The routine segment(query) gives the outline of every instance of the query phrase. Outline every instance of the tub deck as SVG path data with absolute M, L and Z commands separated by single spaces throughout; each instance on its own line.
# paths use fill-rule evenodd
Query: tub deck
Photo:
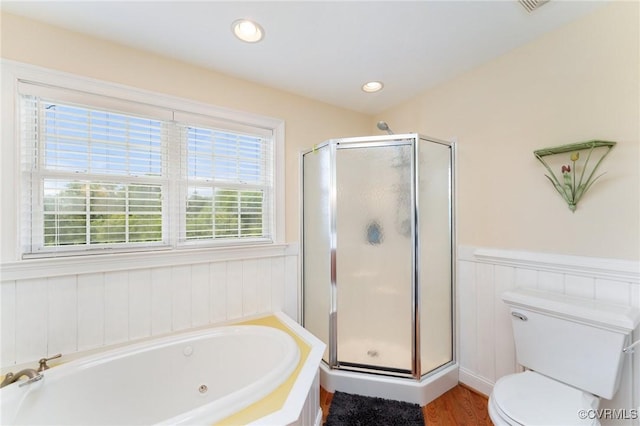
M 284 408 L 288 398 L 303 368 L 308 360 L 312 347 L 307 343 L 295 332 L 280 319 L 275 315 L 268 316 L 230 324 L 231 325 L 258 325 L 276 328 L 285 332 L 292 336 L 299 348 L 300 352 L 300 359 L 296 368 L 289 378 L 269 395 L 261 400 L 217 423 L 216 426 L 228 426 L 247 425 L 257 421 Z

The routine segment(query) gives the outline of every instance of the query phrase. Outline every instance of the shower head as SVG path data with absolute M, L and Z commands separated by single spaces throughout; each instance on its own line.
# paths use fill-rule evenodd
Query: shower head
M 394 134 L 392 130 L 389 128 L 388 124 L 384 121 L 379 121 L 377 124 L 377 128 L 383 131 L 386 131 L 389 135 Z

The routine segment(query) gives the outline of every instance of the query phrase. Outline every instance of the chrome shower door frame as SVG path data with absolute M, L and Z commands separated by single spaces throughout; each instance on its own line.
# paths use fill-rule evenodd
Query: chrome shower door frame
M 332 250 L 331 257 L 332 261 L 331 272 L 331 301 L 332 311 L 330 315 L 330 332 L 329 367 L 344 370 L 413 378 L 419 378 L 419 356 L 416 356 L 416 343 L 415 338 L 419 333 L 415 308 L 416 304 L 416 278 L 415 273 L 411 272 L 411 304 L 413 308 L 411 314 L 411 370 L 407 371 L 390 368 L 381 368 L 364 364 L 339 362 L 338 357 L 338 322 L 337 301 L 338 297 L 337 262 L 338 237 L 337 232 L 337 154 L 339 150 L 350 149 L 360 149 L 402 146 L 411 146 L 410 180 L 411 242 L 412 249 L 411 270 L 416 271 L 416 247 L 417 241 L 416 216 L 416 157 L 417 135 L 412 133 L 407 135 L 387 135 L 376 137 L 359 137 L 334 140 L 331 145 L 330 160 L 332 166 L 331 179 L 330 213 Z
M 452 347 L 452 360 L 432 372 L 421 374 L 420 339 L 420 268 L 419 263 L 420 243 L 419 239 L 418 184 L 419 180 L 418 153 L 420 141 L 442 144 L 451 147 L 450 165 L 451 169 L 450 177 L 451 181 L 449 198 L 450 206 L 450 223 L 452 282 L 451 304 L 452 316 L 455 308 L 453 288 L 454 238 L 454 205 L 453 192 L 454 143 L 425 137 L 415 133 L 364 137 L 358 137 L 328 140 L 310 150 L 302 152 L 300 158 L 300 203 L 301 219 L 300 224 L 301 246 L 300 264 L 302 281 L 304 281 L 304 196 L 302 189 L 304 185 L 304 156 L 317 150 L 328 147 L 330 167 L 329 197 L 330 255 L 331 262 L 330 279 L 330 297 L 328 357 L 328 366 L 333 369 L 409 378 L 418 380 L 455 362 L 455 352 Z M 410 371 L 397 371 L 365 365 L 341 365 L 338 359 L 338 318 L 337 301 L 338 293 L 337 260 L 338 240 L 337 229 L 337 168 L 336 163 L 338 150 L 349 149 L 382 147 L 411 145 L 410 179 L 411 193 L 410 199 L 411 241 L 412 246 L 411 255 L 411 367 Z M 303 300 L 300 302 L 300 317 L 304 325 L 305 317 Z M 455 325 L 452 317 L 452 334 Z M 452 345 L 455 346 L 455 340 L 452 336 Z M 305 289 L 301 288 L 301 299 Z

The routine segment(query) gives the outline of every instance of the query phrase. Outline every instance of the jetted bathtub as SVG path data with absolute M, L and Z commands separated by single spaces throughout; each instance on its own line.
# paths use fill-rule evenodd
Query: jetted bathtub
M 275 328 L 252 325 L 222 327 L 187 333 L 129 346 L 69 362 L 45 371 L 43 379 L 20 387 L 15 383 L 0 390 L 1 424 L 60 425 L 213 424 L 263 398 L 284 382 L 295 369 L 300 358 L 299 348 L 291 336 Z

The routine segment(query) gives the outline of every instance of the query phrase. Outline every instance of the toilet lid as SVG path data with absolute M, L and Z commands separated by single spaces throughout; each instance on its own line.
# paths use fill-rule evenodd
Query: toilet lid
M 517 423 L 528 425 L 595 425 L 599 424 L 596 419 L 590 418 L 581 419 L 580 413 L 588 413 L 587 417 L 594 417 L 594 413 L 587 411 L 598 408 L 598 398 L 593 395 L 556 381 L 532 371 L 505 376 L 498 380 L 493 389 L 493 395 L 495 402 L 505 414 Z

